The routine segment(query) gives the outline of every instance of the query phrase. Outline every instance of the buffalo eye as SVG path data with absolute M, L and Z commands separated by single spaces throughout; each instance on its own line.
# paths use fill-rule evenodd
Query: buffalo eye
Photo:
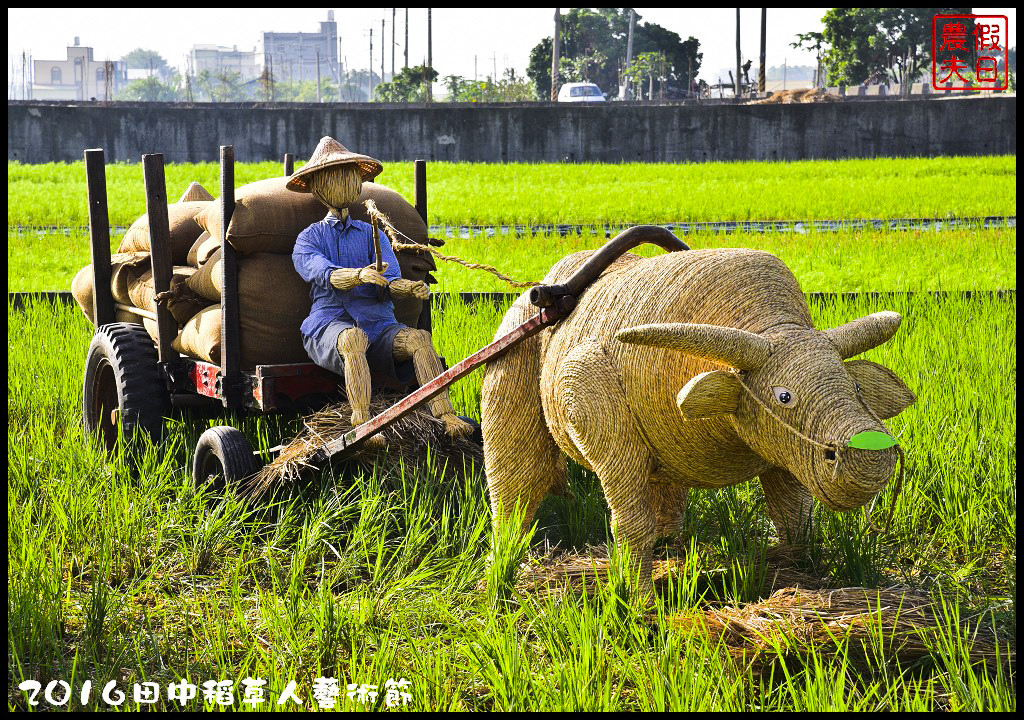
M 789 407 L 795 403 L 795 400 L 791 392 L 787 389 L 783 387 L 773 387 L 773 392 L 777 400 L 781 405 Z

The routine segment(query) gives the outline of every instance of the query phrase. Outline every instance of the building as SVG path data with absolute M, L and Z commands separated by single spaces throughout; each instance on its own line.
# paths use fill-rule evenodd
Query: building
M 340 74 L 338 46 L 337 24 L 334 19 L 334 10 L 329 10 L 326 22 L 321 22 L 319 31 L 310 33 L 264 32 L 262 42 L 262 62 L 276 82 L 317 82 L 318 70 L 322 79 L 331 79 L 339 83 Z
M 67 60 L 34 60 L 32 64 L 33 70 L 33 81 L 31 87 L 32 98 L 39 100 L 89 100 L 112 101 L 128 83 L 126 63 L 119 61 L 96 61 L 93 57 L 93 48 L 80 45 L 79 38 L 75 36 L 75 45 L 67 47 Z
M 237 46 L 230 47 L 211 45 L 194 45 L 189 54 L 189 74 L 194 77 L 205 71 L 215 76 L 220 75 L 225 72 L 235 72 L 239 74 L 243 83 L 257 79 L 260 75 L 261 69 L 257 63 L 257 52 L 253 51 L 240 51 Z

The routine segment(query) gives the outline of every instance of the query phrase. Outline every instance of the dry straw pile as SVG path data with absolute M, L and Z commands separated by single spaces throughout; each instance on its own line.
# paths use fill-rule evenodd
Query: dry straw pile
M 452 473 L 459 473 L 471 466 L 482 468 L 482 449 L 478 443 L 469 439 L 449 436 L 443 422 L 422 407 L 405 415 L 381 434 L 387 443 L 385 448 L 377 449 L 364 446 L 346 458 L 357 466 L 368 470 L 379 464 L 384 457 L 389 467 L 398 468 L 403 464 L 411 467 L 427 463 L 428 457 L 442 479 Z M 282 450 L 274 461 L 262 468 L 250 481 L 248 491 L 255 495 L 271 492 L 299 479 L 316 468 L 311 461 L 325 441 L 336 439 L 355 427 L 351 422 L 352 408 L 346 401 L 330 406 L 304 419 L 304 430 Z M 370 416 L 378 415 L 402 398 L 398 395 L 379 394 L 370 403 Z
M 951 628 L 941 605 L 927 595 L 900 588 L 870 589 L 859 587 L 827 588 L 821 580 L 805 574 L 787 565 L 768 564 L 761 599 L 741 606 L 704 602 L 688 611 L 669 615 L 666 621 L 676 631 L 705 633 L 736 661 L 762 669 L 778 659 L 796 655 L 833 656 L 845 651 L 854 665 L 865 668 L 875 661 L 874 651 L 881 650 L 887 659 L 898 658 L 903 667 L 927 657 Z M 572 552 L 535 558 L 521 564 L 517 590 L 528 595 L 539 596 L 584 590 L 593 595 L 609 580 L 610 564 L 604 547 L 594 547 L 583 553 Z M 972 636 L 971 656 L 994 667 L 997 662 L 1015 664 L 1015 650 L 997 642 L 995 636 L 982 628 L 967 634 Z M 674 558 L 653 561 L 654 585 L 659 596 L 670 597 L 669 586 L 688 571 L 684 561 Z M 958 618 L 960 624 L 974 625 L 968 618 Z

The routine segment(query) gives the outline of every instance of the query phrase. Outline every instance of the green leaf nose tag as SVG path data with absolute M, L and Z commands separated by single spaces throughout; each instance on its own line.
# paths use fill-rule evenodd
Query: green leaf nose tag
M 874 431 L 863 431 L 852 437 L 848 445 L 852 448 L 874 450 L 880 450 L 889 448 L 898 444 L 896 440 L 889 435 L 885 433 Z

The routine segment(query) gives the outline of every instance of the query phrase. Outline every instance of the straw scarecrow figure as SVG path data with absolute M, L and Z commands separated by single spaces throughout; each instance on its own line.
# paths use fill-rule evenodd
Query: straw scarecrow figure
M 308 163 L 290 178 L 287 189 L 311 193 L 329 209 L 328 215 L 299 234 L 291 257 L 298 274 L 311 285 L 312 310 L 301 326 L 304 346 L 314 362 L 344 377 L 347 396 L 352 408 L 351 421 L 354 427 L 370 420 L 371 369 L 400 383 L 409 384 L 412 375 L 422 385 L 444 371 L 428 331 L 407 327 L 396 320 L 391 298 L 410 296 L 425 300 L 430 294 L 425 282 L 402 279 L 397 259 L 386 234 L 380 232 L 378 253 L 370 224 L 350 218 L 348 207 L 360 197 L 363 180 L 371 180 L 384 170 L 380 161 L 348 150 L 332 137 L 322 138 Z M 429 403 L 432 414 L 442 420 L 450 436 L 468 436 L 474 429 L 455 414 L 447 390 Z M 372 447 L 384 446 L 383 436 L 375 435 L 366 441 Z M 406 361 L 411 361 L 412 374 Z

